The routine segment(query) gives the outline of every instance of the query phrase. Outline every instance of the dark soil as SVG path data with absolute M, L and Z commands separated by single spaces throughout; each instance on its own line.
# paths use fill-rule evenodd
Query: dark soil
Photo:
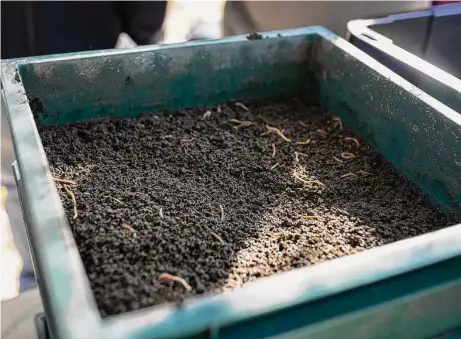
M 263 36 L 261 34 L 254 32 L 245 37 L 247 38 L 247 39 L 252 41 L 255 40 L 259 40 L 263 39 Z
M 362 251 L 377 246 L 439 229 L 456 223 L 454 217 L 445 215 L 379 155 L 362 142 L 357 147 L 348 128 L 340 129 L 338 122 L 318 108 L 291 99 L 262 103 L 246 103 L 249 111 L 240 105 L 233 103 L 210 109 L 212 115 L 202 121 L 206 109 L 187 110 L 136 119 L 112 119 L 51 128 L 41 128 L 41 135 L 53 175 L 58 178 L 77 181 L 71 187 L 76 197 L 79 217 L 72 221 L 73 207 L 61 185 L 57 185 L 98 304 L 103 316 L 111 315 L 211 291 L 229 291 L 258 278 Z M 160 273 L 168 273 L 184 278 L 193 289 L 189 293 L 177 282 L 159 281 Z M 267 124 L 281 129 L 293 143 L 286 142 L 275 133 L 263 136 Z M 251 121 L 254 125 L 237 128 L 229 119 Z M 355 154 L 356 158 L 347 160 L 340 157 L 343 152 Z M 303 141 L 311 139 L 310 145 L 295 145 L 295 141 Z M 134 236 L 127 225 L 137 232 Z

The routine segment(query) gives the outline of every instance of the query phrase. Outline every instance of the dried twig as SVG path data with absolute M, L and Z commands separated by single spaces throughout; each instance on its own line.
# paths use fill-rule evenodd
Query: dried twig
M 307 145 L 311 143 L 311 141 L 312 140 L 308 139 L 305 141 L 299 141 L 294 144 L 298 145 Z
M 201 120 L 203 120 L 208 119 L 211 115 L 213 113 L 209 110 L 205 112 L 202 116 Z
M 183 278 L 166 273 L 161 273 L 158 278 L 160 281 L 164 280 L 168 280 L 180 283 L 189 293 L 192 289 L 192 288 Z
M 222 205 L 220 203 L 219 208 L 220 206 L 221 216 L 221 221 L 224 221 L 224 210 Z
M 309 127 L 309 125 L 301 121 L 299 121 L 299 124 L 303 127 Z
M 225 244 L 224 240 L 217 234 L 214 232 L 210 231 L 210 234 L 216 238 L 220 243 Z
M 272 170 L 276 168 L 279 164 L 280 163 L 277 163 L 271 167 L 270 170 Z
M 130 232 L 133 238 L 137 238 L 137 231 L 130 226 L 126 224 L 123 224 L 122 227 Z
M 254 124 L 250 121 L 243 121 L 235 119 L 229 119 L 229 122 L 236 123 L 240 125 L 234 126 L 232 127 L 235 129 L 237 129 L 243 127 L 248 127 Z
M 248 107 L 244 105 L 244 104 L 240 102 L 236 102 L 235 105 L 242 108 L 243 109 L 247 111 L 249 111 Z
M 73 205 L 74 214 L 73 216 L 73 220 L 75 220 L 78 216 L 76 201 L 74 193 L 72 192 L 66 184 L 63 185 L 63 186 L 66 192 L 70 197 L 72 201 Z
M 338 158 L 334 156 L 332 158 L 339 163 L 343 163 L 343 161 Z
M 106 196 L 104 197 L 110 198 L 124 205 L 125 205 L 123 202 L 118 199 L 111 196 Z
M 347 152 L 343 152 L 342 154 L 341 152 L 341 157 L 344 159 L 352 159 L 358 157 L 355 154 Z
M 68 184 L 72 185 L 77 184 L 73 181 L 64 179 L 53 178 L 54 181 L 58 183 L 64 184 Z
M 310 184 L 312 183 L 317 184 L 323 187 L 326 187 L 326 185 L 321 182 L 317 180 L 306 180 L 300 177 L 295 173 L 293 174 L 295 178 L 302 182 L 306 184 Z
M 163 208 L 162 207 L 160 208 L 158 214 L 159 212 L 159 217 L 162 218 L 164 217 L 163 212 Z
M 335 117 L 331 120 L 335 121 L 335 129 L 338 125 L 341 131 L 343 128 L 343 124 L 340 118 L 339 117 Z
M 276 147 L 274 143 L 272 143 L 272 158 L 274 158 L 276 154 Z
M 300 219 L 307 220 L 315 220 L 324 221 L 327 219 L 318 216 L 312 215 L 307 215 L 305 216 L 300 216 Z
M 287 142 L 291 142 L 291 140 L 284 135 L 278 128 L 272 127 L 268 125 L 266 125 L 267 131 L 266 133 L 268 134 L 271 133 L 275 133 L 279 136 L 285 141 Z M 263 134 L 265 135 L 264 132 Z
M 360 147 L 360 144 L 357 138 L 350 137 L 346 137 L 345 140 L 346 141 L 351 141 L 353 142 L 358 146 L 356 147 Z
M 349 177 L 350 176 L 355 176 L 357 175 L 351 172 L 348 173 L 343 175 L 342 174 L 341 178 Z

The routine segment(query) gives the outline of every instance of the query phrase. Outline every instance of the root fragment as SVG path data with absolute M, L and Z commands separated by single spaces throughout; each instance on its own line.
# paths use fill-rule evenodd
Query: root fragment
M 74 193 L 72 192 L 66 184 L 63 185 L 63 186 L 67 194 L 68 194 L 72 201 L 73 205 L 74 214 L 73 216 L 73 220 L 75 220 L 78 216 L 76 201 Z
M 350 159 L 357 158 L 357 156 L 355 154 L 347 152 L 343 152 L 342 154 L 341 152 L 341 157 L 344 159 Z
M 163 219 L 164 215 L 163 214 L 163 208 L 160 208 L 158 213 L 160 218 Z
M 309 126 L 309 125 L 301 121 L 299 121 L 299 124 L 303 127 L 304 127 L 308 128 Z
M 345 141 L 351 141 L 355 143 L 357 147 L 360 147 L 360 143 L 357 138 L 351 137 L 347 137 L 346 136 Z
M 63 179 L 53 178 L 54 181 L 58 183 L 65 184 L 73 185 L 76 184 L 74 181 Z
M 296 179 L 306 184 L 316 184 L 323 187 L 326 187 L 326 185 L 321 182 L 317 180 L 306 180 L 302 178 L 298 175 L 295 173 L 293 174 Z
M 368 175 L 374 175 L 371 173 L 366 171 L 360 170 L 359 169 L 358 173 Z
M 272 158 L 274 158 L 276 154 L 276 148 L 274 143 L 272 143 Z
M 272 133 L 275 133 L 285 141 L 291 143 L 291 139 L 287 138 L 282 132 L 280 129 L 266 125 L 267 130 L 268 131 L 262 134 L 265 135 Z
M 189 292 L 193 289 L 192 288 L 183 278 L 166 273 L 163 273 L 159 275 L 158 279 L 161 281 L 166 280 L 173 281 L 179 283 Z
M 130 226 L 126 224 L 123 224 L 122 227 L 131 233 L 131 234 L 133 238 L 137 238 L 137 231 Z
M 340 177 L 342 178 L 353 176 L 355 176 L 357 175 L 351 172 L 348 173 L 343 175 Z

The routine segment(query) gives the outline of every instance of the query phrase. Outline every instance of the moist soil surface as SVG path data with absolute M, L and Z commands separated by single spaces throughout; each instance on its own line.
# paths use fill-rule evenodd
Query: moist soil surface
M 299 100 L 287 98 L 268 102 L 230 103 L 218 107 L 170 112 L 133 119 L 109 119 L 56 127 L 40 127 L 40 133 L 54 178 L 76 181 L 70 188 L 75 195 L 78 217 L 73 221 L 73 204 L 61 184 L 57 185 L 101 314 L 107 316 L 166 302 L 179 302 L 188 296 L 206 293 L 230 291 L 258 278 L 340 257 L 456 224 L 453 216 L 444 214 L 382 157 L 353 135 L 348 128 L 319 108 L 307 105 Z M 189 292 L 181 283 L 159 279 L 162 272 L 183 278 L 192 287 Z M 279 128 L 290 142 L 275 132 L 267 133 L 267 126 Z

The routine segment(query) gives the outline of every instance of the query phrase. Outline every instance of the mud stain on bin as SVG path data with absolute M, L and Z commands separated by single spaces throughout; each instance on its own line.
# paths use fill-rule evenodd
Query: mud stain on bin
M 40 127 L 40 133 L 54 177 L 76 181 L 73 186 L 79 217 L 73 221 L 73 204 L 58 183 L 58 188 L 101 314 L 107 316 L 171 301 L 178 302 L 189 296 L 214 291 L 221 292 L 230 291 L 258 278 L 359 252 L 370 248 L 439 229 L 457 223 L 453 216 L 444 214 L 384 159 L 351 133 L 339 120 L 299 100 L 283 98 L 275 101 L 234 103 L 215 107 L 171 112 L 134 119 L 110 119 L 56 127 Z M 159 277 L 164 273 L 183 278 L 187 285 Z

